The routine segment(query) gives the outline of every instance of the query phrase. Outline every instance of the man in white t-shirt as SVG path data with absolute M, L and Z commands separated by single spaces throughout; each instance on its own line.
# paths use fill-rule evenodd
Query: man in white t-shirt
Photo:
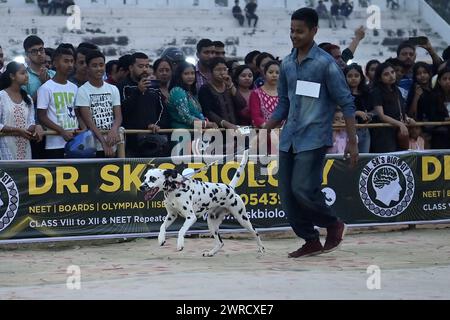
M 119 128 L 122 122 L 121 106 L 119 90 L 114 86 L 103 81 L 103 77 L 105 72 L 105 57 L 100 51 L 92 51 L 86 57 L 86 61 L 88 73 L 88 82 L 79 88 L 76 98 L 76 106 L 80 111 L 81 118 L 88 128 L 93 131 L 96 137 L 97 153 L 97 157 L 115 157 L 116 145 L 120 140 L 119 133 Z M 102 131 L 108 131 L 102 135 Z
M 45 158 L 50 159 L 59 159 L 64 158 L 64 149 L 66 142 L 73 138 L 73 131 L 79 128 L 79 124 L 75 110 L 75 99 L 78 89 L 76 85 L 67 80 L 69 76 L 73 71 L 74 65 L 74 59 L 73 54 L 69 49 L 63 48 L 58 48 L 55 52 L 53 58 L 53 62 L 56 69 L 56 75 L 51 79 L 46 82 L 38 89 L 37 96 L 37 102 L 38 118 L 41 124 L 45 125 L 49 130 L 53 130 L 59 133 L 59 136 L 46 136 Z

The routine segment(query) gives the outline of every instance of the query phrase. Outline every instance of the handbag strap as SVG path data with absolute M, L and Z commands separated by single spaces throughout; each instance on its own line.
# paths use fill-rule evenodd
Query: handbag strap
M 397 90 L 396 95 L 397 104 L 399 109 L 400 115 L 400 121 L 404 123 L 405 123 L 405 121 L 403 113 L 401 106 L 399 93 Z

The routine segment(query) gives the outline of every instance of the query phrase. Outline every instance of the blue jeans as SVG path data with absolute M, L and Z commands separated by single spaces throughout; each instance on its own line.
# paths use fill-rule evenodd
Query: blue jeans
M 365 128 L 366 129 L 359 129 L 357 130 L 358 142 L 359 140 L 358 145 L 359 153 L 369 153 L 370 151 L 370 147 L 371 141 L 369 129 Z
M 326 205 L 324 196 L 321 189 L 324 162 L 327 148 L 324 148 L 298 153 L 280 151 L 279 160 L 279 167 L 278 171 L 280 196 L 283 208 L 287 215 L 289 223 L 297 236 L 307 241 L 315 240 L 319 239 L 319 232 L 313 227 L 316 226 L 326 228 L 337 222 L 337 218 L 333 213 L 330 207 Z

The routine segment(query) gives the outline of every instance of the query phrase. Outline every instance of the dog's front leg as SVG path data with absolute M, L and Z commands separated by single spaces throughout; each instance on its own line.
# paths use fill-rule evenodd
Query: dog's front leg
M 163 246 L 164 245 L 166 241 L 166 237 L 165 236 L 167 228 L 169 228 L 172 223 L 177 219 L 177 214 L 171 208 L 167 207 L 166 208 L 166 209 L 168 213 L 162 225 L 161 225 L 159 234 L 158 238 L 158 242 L 160 246 Z
M 181 229 L 180 230 L 178 235 L 177 248 L 178 251 L 182 251 L 184 247 L 184 237 L 186 233 L 192 225 L 196 222 L 197 218 L 194 214 L 192 214 L 187 216 L 185 221 Z

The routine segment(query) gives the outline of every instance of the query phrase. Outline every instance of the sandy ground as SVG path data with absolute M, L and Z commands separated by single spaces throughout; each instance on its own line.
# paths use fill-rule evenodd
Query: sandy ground
M 169 238 L 165 247 L 158 247 L 156 239 L 138 239 L 126 242 L 84 242 L 32 245 L 5 245 L 0 247 L 0 299 L 192 299 L 196 300 L 209 299 L 253 299 L 273 299 L 277 300 L 298 299 L 450 299 L 450 226 L 428 227 L 411 230 L 350 232 L 340 251 L 303 259 L 287 259 L 287 253 L 296 249 L 301 243 L 289 234 L 261 234 L 267 251 L 264 255 L 258 254 L 255 240 L 240 236 L 224 237 L 225 246 L 214 258 L 201 257 L 203 251 L 211 248 L 214 240 L 204 237 L 187 237 L 184 252 L 175 252 L 176 241 L 174 237 Z M 72 290 L 67 288 L 67 268 L 72 265 L 80 266 L 81 290 Z M 369 290 L 367 283 L 377 286 L 376 274 L 367 274 L 367 268 L 372 265 L 379 267 L 380 289 Z

